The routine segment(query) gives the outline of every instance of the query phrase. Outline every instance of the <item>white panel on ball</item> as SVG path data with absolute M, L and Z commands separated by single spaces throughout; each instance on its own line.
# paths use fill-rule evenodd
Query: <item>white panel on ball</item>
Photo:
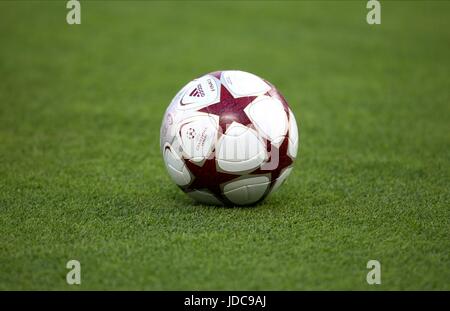
M 178 109 L 182 110 L 191 109 L 195 109 L 197 110 L 212 104 L 219 102 L 220 98 L 220 83 L 215 77 L 208 75 L 195 80 L 191 82 L 186 86 L 184 90 L 184 94 L 179 103 Z
M 294 116 L 291 110 L 289 110 L 289 132 L 288 151 L 288 155 L 292 157 L 292 158 L 296 158 L 297 154 L 298 148 L 299 137 L 297 124 Z
M 175 109 L 169 109 L 166 113 L 164 117 L 164 121 L 162 126 L 161 129 L 161 148 L 165 143 L 176 144 L 173 139 L 175 139 L 178 127 L 178 122 L 184 118 L 184 113 L 183 111 L 179 111 Z
M 196 200 L 202 203 L 209 204 L 218 205 L 222 205 L 222 202 L 217 199 L 213 194 L 208 191 L 207 191 L 193 190 L 195 191 L 187 192 L 188 196 L 189 196 L 195 200 Z
M 268 157 L 265 145 L 264 143 L 254 130 L 234 121 L 228 128 L 225 134 L 221 136 L 216 149 L 216 157 L 219 168 L 227 172 L 242 172 L 251 170 L 256 168 L 264 162 Z
M 209 115 L 205 113 L 198 113 L 198 114 L 182 121 L 179 126 L 177 135 L 185 157 L 194 162 L 201 162 L 209 156 L 215 144 L 217 137 L 219 118 L 215 115 Z
M 265 193 L 270 183 L 270 179 L 266 176 L 255 176 L 241 179 L 229 183 L 224 186 L 223 190 L 225 197 L 233 203 L 238 204 L 251 204 L 257 202 Z
M 277 99 L 266 96 L 260 96 L 249 105 L 244 110 L 252 122 L 265 137 L 271 141 L 271 143 L 277 147 L 281 144 L 288 129 L 288 119 L 282 103 Z
M 222 83 L 224 83 L 229 91 L 236 97 L 250 96 L 261 95 L 269 91 L 271 88 L 265 81 L 253 74 L 241 71 L 223 71 L 221 78 Z
M 191 176 L 183 160 L 180 158 L 169 144 L 166 144 L 164 148 L 164 154 L 163 154 L 166 166 L 169 173 L 172 179 L 177 185 L 182 186 L 189 184 L 191 180 Z

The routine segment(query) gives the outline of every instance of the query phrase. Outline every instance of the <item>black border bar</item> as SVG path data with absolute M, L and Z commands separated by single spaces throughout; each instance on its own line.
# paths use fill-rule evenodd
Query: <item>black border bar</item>
M 386 308 L 431 308 L 435 310 L 450 310 L 450 292 L 442 291 L 356 291 L 350 292 L 334 291 L 200 291 L 66 291 L 5 291 L 0 293 L 0 305 L 7 303 L 17 307 L 46 308 L 54 308 L 59 310 L 74 309 L 84 309 L 88 307 L 117 307 L 122 309 L 138 307 L 143 310 L 160 310 L 161 308 L 173 310 L 308 310 L 312 307 L 328 307 L 332 308 L 341 307 L 363 310 Z M 201 299 L 204 298 L 213 298 L 217 301 L 214 308 L 210 304 L 212 299 Z M 192 305 L 201 301 L 204 305 Z

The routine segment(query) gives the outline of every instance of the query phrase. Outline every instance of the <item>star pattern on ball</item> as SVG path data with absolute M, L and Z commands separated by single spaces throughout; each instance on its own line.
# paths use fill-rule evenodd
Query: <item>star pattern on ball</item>
M 248 126 L 252 124 L 251 120 L 248 117 L 244 110 L 249 104 L 253 102 L 256 96 L 247 96 L 235 98 L 227 89 L 227 88 L 222 85 L 221 86 L 220 102 L 211 105 L 203 108 L 198 111 L 213 114 L 219 116 L 219 126 L 222 130 L 222 134 L 226 132 L 227 128 L 231 123 L 236 122 L 240 123 L 245 126 Z
M 240 176 L 238 175 L 221 172 L 216 169 L 216 158 L 209 158 L 204 161 L 203 165 L 200 166 L 194 163 L 189 160 L 185 159 L 185 164 L 189 170 L 195 177 L 191 184 L 185 189 L 183 189 L 184 191 L 191 190 L 198 190 L 207 189 L 215 195 L 219 200 L 223 201 L 223 197 L 221 194 L 221 190 L 220 185 L 224 183 L 228 182 Z
M 267 146 L 267 151 L 270 157 L 274 154 L 278 154 L 278 162 L 276 168 L 272 169 L 265 170 L 260 167 L 251 173 L 249 174 L 252 175 L 264 174 L 271 173 L 271 186 L 273 186 L 276 181 L 279 177 L 284 169 L 287 168 L 293 164 L 293 159 L 289 156 L 287 152 L 289 143 L 289 136 L 287 135 L 284 139 L 282 143 L 278 148 L 273 145 L 269 143 Z M 269 162 L 273 159 L 270 158 L 268 162 Z

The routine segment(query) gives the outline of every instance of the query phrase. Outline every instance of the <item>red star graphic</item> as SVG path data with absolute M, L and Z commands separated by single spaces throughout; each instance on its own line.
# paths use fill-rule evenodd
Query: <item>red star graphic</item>
M 271 170 L 263 170 L 261 167 L 251 173 L 251 175 L 264 174 L 271 173 L 271 187 L 268 188 L 270 189 L 281 174 L 282 171 L 293 164 L 293 160 L 288 154 L 288 148 L 289 140 L 287 135 L 283 141 L 279 148 L 277 148 L 269 143 L 266 150 L 271 157 L 271 151 L 275 153 L 278 152 L 278 165 L 275 169 Z M 270 158 L 269 161 L 270 163 Z
M 235 98 L 222 84 L 221 89 L 220 102 L 206 107 L 199 110 L 199 111 L 217 115 L 219 118 L 219 125 L 222 129 L 222 133 L 225 133 L 228 125 L 229 125 L 233 122 L 237 122 L 242 124 L 246 126 L 251 125 L 251 122 L 247 115 L 244 111 L 245 107 L 253 101 L 257 96 L 250 96 Z
M 239 177 L 239 175 L 224 173 L 217 171 L 216 166 L 216 162 L 215 157 L 211 159 L 207 159 L 202 166 L 199 166 L 190 161 L 185 159 L 185 163 L 188 169 L 195 177 L 193 181 L 190 185 L 185 188 L 181 188 L 185 191 L 208 189 L 212 193 L 220 200 L 229 202 L 222 196 L 221 191 L 220 185 L 233 179 Z

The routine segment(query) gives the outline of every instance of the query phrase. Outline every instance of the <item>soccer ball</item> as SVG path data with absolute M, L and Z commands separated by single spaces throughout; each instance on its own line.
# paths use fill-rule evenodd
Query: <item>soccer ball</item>
M 270 193 L 277 190 L 290 173 L 297 153 L 299 139 L 296 120 L 286 101 L 273 85 L 253 74 L 241 71 L 218 71 L 205 75 L 190 82 L 179 91 L 167 109 L 162 123 L 160 145 L 167 170 L 173 181 L 192 198 L 202 203 L 220 205 L 250 205 L 261 201 Z

